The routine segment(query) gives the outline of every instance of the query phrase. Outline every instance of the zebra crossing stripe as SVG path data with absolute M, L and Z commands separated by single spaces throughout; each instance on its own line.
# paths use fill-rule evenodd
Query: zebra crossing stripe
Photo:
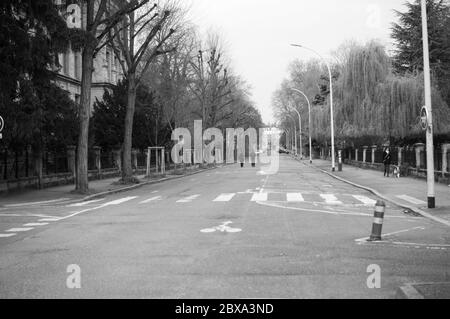
M 364 205 L 369 206 L 373 206 L 375 205 L 377 201 L 372 199 L 365 196 L 359 195 L 352 195 L 355 199 L 363 203 Z
M 141 202 L 140 203 L 140 204 L 144 204 L 152 202 L 161 200 L 163 198 L 160 196 L 155 196 L 157 197 L 153 197 L 148 199 Z
M 191 195 L 193 196 L 189 196 L 177 201 L 177 203 L 189 203 L 198 198 L 199 197 L 201 196 L 199 195 Z
M 320 197 L 324 199 L 327 205 L 328 204 L 336 205 L 340 205 L 344 204 L 342 202 L 338 200 L 336 196 L 332 194 L 321 194 Z
M 290 202 L 303 202 L 305 201 L 301 193 L 287 193 L 287 201 Z
M 215 202 L 228 202 L 232 200 L 236 194 L 235 193 L 232 193 L 228 194 L 223 194 L 219 195 L 216 199 L 212 200 Z
M 268 194 L 266 193 L 257 193 L 253 194 L 251 201 L 254 202 L 264 202 L 268 200 Z

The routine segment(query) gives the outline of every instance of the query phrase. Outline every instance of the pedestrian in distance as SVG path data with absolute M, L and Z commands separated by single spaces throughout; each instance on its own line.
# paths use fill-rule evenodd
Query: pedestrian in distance
M 389 177 L 390 175 L 390 170 L 391 160 L 392 156 L 391 156 L 389 148 L 386 148 L 383 154 L 384 173 L 385 178 L 386 176 Z

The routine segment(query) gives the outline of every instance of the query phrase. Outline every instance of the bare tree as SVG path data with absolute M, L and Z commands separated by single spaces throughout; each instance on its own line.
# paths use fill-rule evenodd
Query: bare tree
M 205 51 L 200 48 L 197 58 L 190 63 L 194 74 L 194 79 L 190 86 L 191 91 L 195 96 L 199 103 L 200 109 L 195 112 L 195 115 L 200 116 L 205 124 L 209 127 L 213 127 L 218 123 L 217 115 L 233 102 L 231 95 L 230 76 L 229 71 L 225 64 L 223 51 L 220 45 L 219 38 L 215 35 L 210 35 L 207 44 L 208 49 Z
M 94 70 L 93 61 L 96 54 L 104 47 L 106 37 L 111 29 L 116 28 L 123 21 L 123 17 L 144 5 L 148 0 L 139 1 L 135 0 L 128 2 L 119 8 L 110 0 L 102 0 L 98 1 L 92 0 L 85 0 L 81 3 L 86 9 L 86 16 L 85 27 L 80 33 L 82 39 L 78 45 L 82 51 L 82 66 L 81 101 L 79 107 L 79 132 L 77 158 L 76 191 L 83 193 L 89 192 L 88 179 L 88 135 L 90 115 L 91 96 L 92 74 Z
M 145 6 L 138 11 L 134 11 L 127 14 L 128 27 L 121 31 L 117 25 L 109 33 L 109 42 L 113 49 L 119 61 L 127 80 L 128 88 L 127 96 L 128 95 L 125 121 L 123 149 L 123 163 L 122 182 L 127 183 L 134 182 L 132 165 L 131 161 L 132 141 L 133 120 L 135 111 L 136 93 L 138 88 L 142 81 L 143 76 L 158 56 L 166 54 L 173 51 L 174 47 L 167 48 L 165 45 L 168 40 L 175 32 L 175 28 L 166 27 L 174 21 L 170 19 L 176 7 L 173 4 L 166 8 L 161 8 L 156 4 L 149 6 Z

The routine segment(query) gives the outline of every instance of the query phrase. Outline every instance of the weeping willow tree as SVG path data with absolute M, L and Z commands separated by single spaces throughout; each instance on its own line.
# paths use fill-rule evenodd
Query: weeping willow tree
M 386 53 L 383 46 L 375 42 L 371 42 L 365 45 L 353 45 L 348 51 L 342 64 L 337 66 L 340 75 L 336 82 L 335 89 L 335 109 L 336 135 L 339 140 L 360 140 L 365 137 L 365 143 L 381 143 L 387 140 L 400 140 L 420 133 L 419 118 L 421 108 L 424 104 L 423 74 L 419 73 L 402 76 L 395 76 L 391 69 L 392 62 Z M 450 114 L 449 109 L 437 89 L 433 88 L 432 94 L 435 134 L 450 134 Z M 323 142 L 329 140 L 330 115 L 328 105 L 315 107 L 313 112 L 314 138 Z

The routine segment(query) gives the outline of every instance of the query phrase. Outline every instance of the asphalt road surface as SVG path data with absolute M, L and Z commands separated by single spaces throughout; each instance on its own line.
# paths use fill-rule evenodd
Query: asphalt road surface
M 184 178 L 105 197 L 96 201 L 76 204 L 60 203 L 25 203 L 0 209 L 0 298 L 337 298 L 395 298 L 398 287 L 408 283 L 436 283 L 450 281 L 450 236 L 447 228 L 424 218 L 404 214 L 401 208 L 387 204 L 383 231 L 385 240 L 377 244 L 366 242 L 372 227 L 375 196 L 340 181 L 283 155 L 279 172 L 274 175 L 265 175 L 260 167 L 231 165 Z M 367 284 L 370 265 L 378 265 L 381 272 L 381 288 L 370 289 Z M 68 284 L 79 269 L 80 289 Z

